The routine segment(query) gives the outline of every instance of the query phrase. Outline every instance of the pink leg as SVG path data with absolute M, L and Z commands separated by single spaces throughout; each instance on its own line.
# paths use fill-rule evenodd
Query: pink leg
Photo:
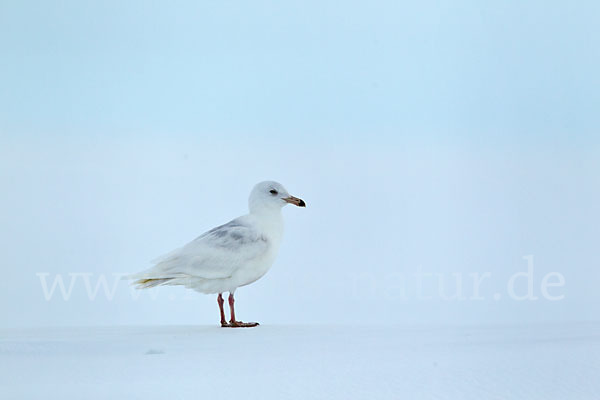
M 217 300 L 219 305 L 220 310 L 221 326 L 225 326 L 227 325 L 227 321 L 226 321 L 224 309 L 223 304 L 224 306 L 224 300 L 222 296 L 222 293 L 219 293 Z
M 234 304 L 235 302 L 233 294 L 230 293 L 228 300 L 229 305 L 231 314 L 231 318 L 229 323 L 224 322 L 224 316 L 223 311 L 221 317 L 221 327 L 254 327 L 260 324 L 256 322 L 244 323 L 244 322 L 236 320 L 235 313 Z M 219 301 L 223 301 L 220 293 L 219 297 L 221 300 Z M 221 312 L 222 308 L 221 306 Z
M 233 296 L 230 292 L 228 299 L 228 303 L 229 303 L 231 317 L 230 322 L 232 324 L 236 322 L 234 306 L 235 301 Z

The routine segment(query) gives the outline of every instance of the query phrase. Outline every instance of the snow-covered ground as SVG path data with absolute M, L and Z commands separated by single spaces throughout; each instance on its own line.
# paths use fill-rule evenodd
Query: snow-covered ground
M 470 327 L 426 326 L 273 326 L 265 325 L 252 329 L 224 329 L 214 326 L 72 328 L 0 330 L 0 399 L 176 399 L 180 398 L 213 399 L 237 397 L 247 399 L 541 399 L 599 399 L 600 392 L 600 323 Z

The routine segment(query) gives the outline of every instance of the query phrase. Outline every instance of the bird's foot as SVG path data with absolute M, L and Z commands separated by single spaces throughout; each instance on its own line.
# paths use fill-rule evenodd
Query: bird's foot
M 259 325 L 259 323 L 257 322 L 249 322 L 235 321 L 231 321 L 229 322 L 221 322 L 221 327 L 237 328 L 242 327 L 255 327 Z

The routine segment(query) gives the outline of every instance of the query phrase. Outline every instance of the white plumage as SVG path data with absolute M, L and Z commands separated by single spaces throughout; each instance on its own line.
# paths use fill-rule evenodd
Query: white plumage
M 230 307 L 233 307 L 233 294 L 238 287 L 250 284 L 264 275 L 274 262 L 283 236 L 283 221 L 281 208 L 289 203 L 305 207 L 304 201 L 290 195 L 281 184 L 271 181 L 265 181 L 254 186 L 249 198 L 249 213 L 208 231 L 184 246 L 169 253 L 154 261 L 155 265 L 150 269 L 131 276 L 138 288 L 147 288 L 163 285 L 183 285 L 188 288 L 204 293 L 219 293 L 230 292 Z M 236 322 L 234 317 L 232 311 L 232 321 Z M 222 304 L 220 303 L 222 316 Z

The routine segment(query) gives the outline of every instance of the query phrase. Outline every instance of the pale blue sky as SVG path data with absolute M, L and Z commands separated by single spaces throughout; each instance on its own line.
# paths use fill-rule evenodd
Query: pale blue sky
M 53 135 L 102 133 L 112 135 L 146 133 L 278 136 L 288 134 L 354 138 L 360 142 L 374 135 L 383 138 L 416 135 L 489 140 L 533 138 L 533 142 L 555 139 L 583 141 L 598 133 L 600 92 L 600 29 L 600 5 L 593 1 L 448 1 L 292 2 L 262 1 L 250 2 L 176 1 L 167 3 L 142 1 L 3 1 L 0 6 L 0 44 L 1 54 L 0 127 L 2 134 L 27 133 Z
M 277 263 L 265 278 L 237 293 L 243 314 L 266 323 L 323 322 L 467 323 L 596 320 L 599 301 L 600 137 L 600 7 L 597 2 L 511 1 L 238 2 L 4 1 L 0 2 L 0 250 L 4 275 L 0 282 L 0 313 L 6 326 L 141 323 L 215 323 L 216 302 L 209 296 L 184 297 L 181 288 L 159 288 L 157 301 L 145 294 L 135 302 L 123 282 L 114 300 L 89 301 L 81 282 L 75 286 L 72 301 L 45 301 L 37 273 L 64 274 L 79 272 L 107 275 L 144 269 L 150 260 L 243 213 L 250 188 L 259 180 L 276 179 L 308 203 L 307 209 L 285 208 L 286 236 Z M 412 294 L 399 298 L 399 274 L 408 278 L 419 268 L 451 278 L 451 273 L 492 273 L 483 301 L 421 301 Z M 527 268 L 522 256 L 536 257 L 535 293 L 544 274 L 557 271 L 565 276 L 564 301 L 496 301 L 492 295 L 503 293 L 509 276 Z

